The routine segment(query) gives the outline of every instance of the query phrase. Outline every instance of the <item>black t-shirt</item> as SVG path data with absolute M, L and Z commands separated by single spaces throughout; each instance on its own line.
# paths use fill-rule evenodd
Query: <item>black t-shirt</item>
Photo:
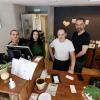
M 72 41 L 75 48 L 75 54 L 77 54 L 82 50 L 82 46 L 85 45 L 89 45 L 90 41 L 90 37 L 89 33 L 85 31 L 83 34 L 79 35 L 78 36 L 78 32 L 74 32 L 74 33 L 72 37 Z M 84 54 L 83 56 L 77 59 L 78 60 L 84 60 L 85 56 Z
M 29 41 L 26 39 L 24 39 L 20 38 L 18 44 L 18 46 L 27 46 Z M 8 45 L 13 42 L 11 41 L 8 43 Z
M 8 59 L 9 59 L 9 61 L 11 61 L 13 57 L 14 58 L 16 56 L 18 59 L 20 56 L 19 52 L 16 52 L 16 53 L 14 52 L 14 50 L 11 50 L 9 49 L 7 51 L 8 52 Z M 29 41 L 26 39 L 21 38 L 19 39 L 18 46 L 27 46 Z M 12 41 L 9 42 L 8 45 L 10 45 L 12 43 Z M 14 53 L 15 53 L 15 54 Z

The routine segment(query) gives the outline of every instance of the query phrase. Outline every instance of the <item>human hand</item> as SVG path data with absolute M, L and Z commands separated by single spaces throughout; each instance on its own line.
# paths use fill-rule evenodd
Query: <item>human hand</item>
M 74 74 L 74 70 L 70 69 L 69 68 L 68 73 L 73 74 Z

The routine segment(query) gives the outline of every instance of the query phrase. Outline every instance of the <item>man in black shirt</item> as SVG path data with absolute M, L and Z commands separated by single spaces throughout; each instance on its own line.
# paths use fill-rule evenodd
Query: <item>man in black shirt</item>
M 88 50 L 88 46 L 90 42 L 90 34 L 89 36 L 88 32 L 85 31 L 85 19 L 81 18 L 78 18 L 76 21 L 75 28 L 76 26 L 76 33 L 75 31 L 72 37 L 72 41 L 75 48 L 76 61 L 75 72 L 80 73 L 82 72 L 82 68 L 83 68 L 86 57 L 85 58 L 86 54 L 87 50 Z
M 28 44 L 28 40 L 24 39 L 21 39 L 19 36 L 19 32 L 16 30 L 11 30 L 10 35 L 11 40 L 8 44 L 8 45 L 21 46 L 26 46 Z
M 27 46 L 28 44 L 28 40 L 24 39 L 21 39 L 19 36 L 19 32 L 16 30 L 11 30 L 10 35 L 11 40 L 8 44 L 8 45 L 17 46 Z M 16 51 L 8 49 L 7 48 L 8 56 L 9 61 L 13 60 L 11 59 L 15 57 L 15 54 L 19 57 L 18 55 L 20 54 L 19 51 L 15 50 Z

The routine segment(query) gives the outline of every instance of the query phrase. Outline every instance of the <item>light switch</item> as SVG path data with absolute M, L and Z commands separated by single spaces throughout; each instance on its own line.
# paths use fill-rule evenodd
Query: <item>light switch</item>
M 0 28 L 1 30 L 2 26 L 0 23 Z

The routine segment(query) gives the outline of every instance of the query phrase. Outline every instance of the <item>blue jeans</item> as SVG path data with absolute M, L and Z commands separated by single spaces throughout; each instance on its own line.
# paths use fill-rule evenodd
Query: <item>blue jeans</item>
M 76 62 L 74 70 L 76 73 L 82 73 L 82 70 L 84 66 L 85 61 L 76 61 Z

